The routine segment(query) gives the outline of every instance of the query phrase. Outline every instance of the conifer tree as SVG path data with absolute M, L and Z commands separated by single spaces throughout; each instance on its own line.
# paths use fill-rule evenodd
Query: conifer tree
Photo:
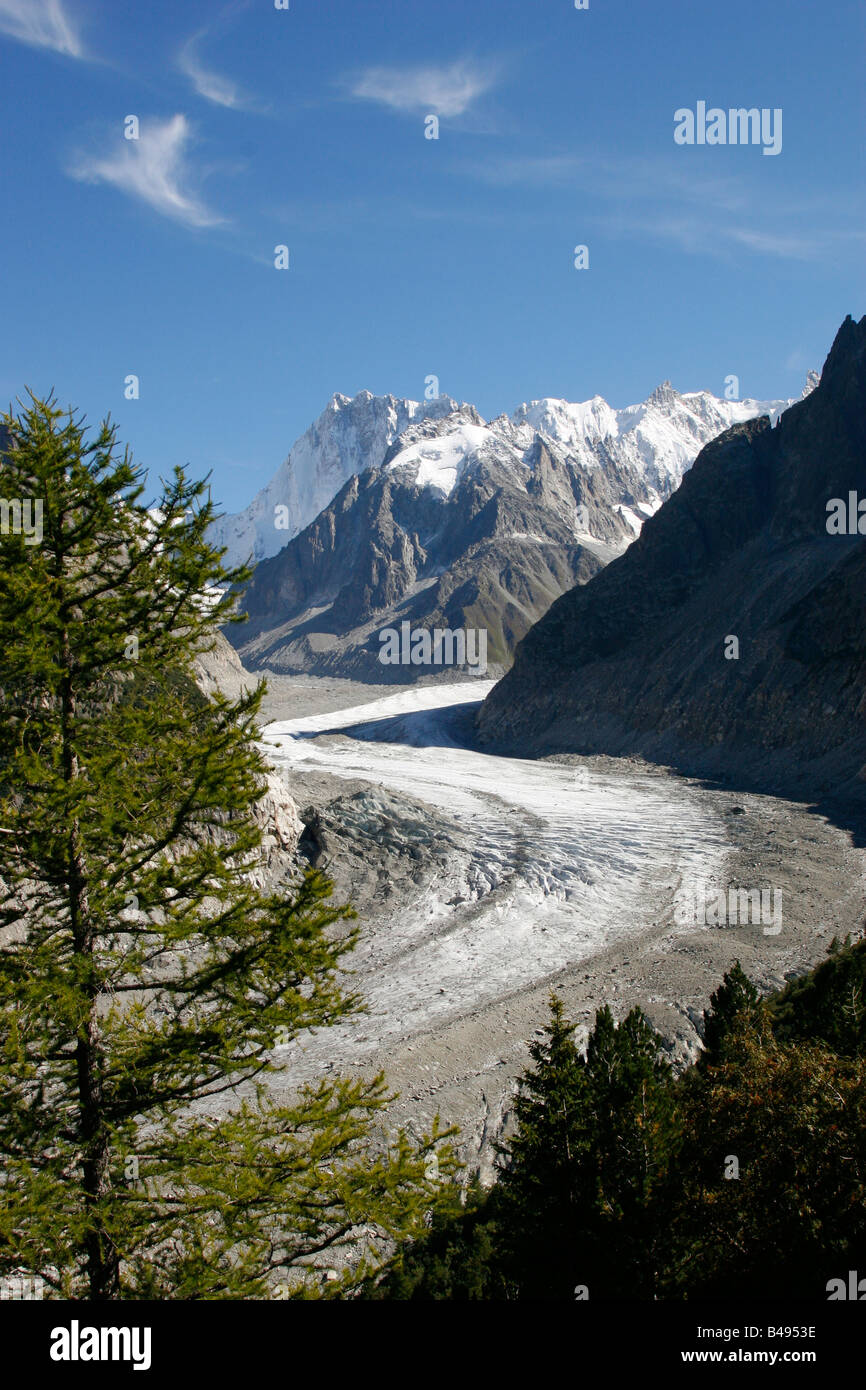
M 514 1101 L 515 1132 L 507 1143 L 499 1146 L 500 1179 L 497 1208 L 500 1214 L 503 1267 L 513 1293 L 518 1297 L 571 1298 L 573 1268 L 580 1263 L 579 1250 L 583 1216 L 579 1183 L 581 1157 L 587 1146 L 584 1069 L 581 1055 L 574 1041 L 575 1026 L 565 1018 L 563 1000 L 551 993 L 549 1021 L 544 1025 L 543 1037 L 530 1043 L 529 1050 L 533 1065 L 519 1079 Z
M 671 1268 L 662 1291 L 671 1297 L 825 1298 L 826 1281 L 856 1266 L 866 1238 L 866 1066 L 863 1058 L 839 1057 L 821 1043 L 780 1044 L 774 1037 L 765 1010 L 740 1012 L 728 1030 L 720 1056 L 682 1086 L 683 1144 L 677 1163 L 680 1187 L 669 1228 Z
M 662 1254 L 663 1235 L 657 1219 L 657 1195 L 664 1181 L 668 1159 L 676 1141 L 672 1070 L 661 1054 L 661 1040 L 639 1008 L 634 1008 L 617 1027 L 607 1004 L 599 1010 L 587 1046 L 586 1073 L 590 1143 L 586 1161 L 587 1183 L 591 1191 L 593 1263 L 597 1294 L 610 1297 L 650 1297 Z
M 193 660 L 232 616 L 231 586 L 245 580 L 245 570 L 226 571 L 205 535 L 214 515 L 205 487 L 176 470 L 155 510 L 143 506 L 144 479 L 107 420 L 90 439 L 74 414 L 33 396 L 0 434 L 0 491 L 41 516 L 39 536 L 20 527 L 0 537 L 0 1146 L 0 1272 L 21 1268 L 42 1276 L 56 1297 L 226 1298 L 344 1294 L 368 1271 L 382 1240 L 420 1230 L 436 1195 L 428 1155 L 438 1149 L 438 1173 L 448 1179 L 456 1163 L 437 1126 L 414 1145 L 404 1136 L 373 1140 L 388 1098 L 383 1079 L 322 1081 L 277 1102 L 267 1084 L 275 1049 L 360 1007 L 337 974 L 355 939 L 350 909 L 329 904 L 330 883 L 314 871 L 281 892 L 256 889 L 248 873 L 261 837 L 252 810 L 263 789 L 264 766 L 253 742 L 262 688 L 234 700 L 202 697 L 193 679 Z M 338 1251 L 365 1230 L 372 1251 L 325 1285 L 318 1265 L 342 1263 Z
M 570 1202 L 573 1164 L 585 1145 L 583 1066 L 581 1055 L 574 1041 L 575 1025 L 566 1019 L 562 999 L 551 993 L 549 1021 L 543 1027 L 544 1038 L 530 1042 L 529 1051 L 534 1066 L 520 1077 L 514 1105 L 517 1130 L 508 1148 L 509 1163 L 503 1174 L 505 1186 L 515 1190 L 519 1187 L 527 1200 Z
M 709 1010 L 704 1013 L 704 1049 L 700 1058 L 700 1066 L 705 1067 L 720 1059 L 723 1050 L 724 1040 L 738 1018 L 744 1015 L 755 1016 L 760 1008 L 760 996 L 755 986 L 742 969 L 737 959 L 729 972 L 725 973 L 722 983 L 711 997 Z
M 384 1276 L 375 1278 L 364 1292 L 366 1298 L 379 1301 L 490 1301 L 504 1297 L 497 1256 L 496 1237 L 497 1191 L 489 1193 L 482 1188 L 477 1173 L 465 1189 L 453 1183 L 450 1193 L 443 1191 L 432 1218 L 430 1228 L 421 1239 L 404 1243 L 396 1252 Z
M 828 950 L 827 959 L 805 975 L 790 981 L 782 992 L 772 1000 L 771 1011 L 775 1036 L 783 1040 L 810 1039 L 823 1042 L 839 1055 L 855 1056 L 866 1054 L 866 939 L 852 939 L 850 935 L 841 944 L 835 937 Z
M 644 1202 L 660 1162 L 658 1141 L 669 1120 L 672 1104 L 670 1095 L 671 1069 L 660 1053 L 661 1040 L 638 1007 L 632 1010 L 617 1027 L 608 1006 L 604 1006 L 599 1012 L 587 1046 L 586 1069 L 592 1121 L 593 1149 L 596 1157 L 600 1199 L 610 1214 L 622 1214 Z
M 639 1009 L 634 1009 L 618 1027 L 608 1006 L 598 1010 L 584 1059 L 573 1040 L 574 1025 L 565 1020 L 562 1001 L 553 996 L 544 1040 L 530 1045 L 534 1068 L 521 1077 L 515 1104 L 517 1131 L 503 1150 L 500 1221 L 506 1268 L 518 1297 L 573 1299 L 575 1288 L 586 1287 L 591 1297 L 647 1295 L 660 1257 L 651 1201 L 662 1176 L 673 1136 L 671 1070 L 659 1053 L 660 1041 Z

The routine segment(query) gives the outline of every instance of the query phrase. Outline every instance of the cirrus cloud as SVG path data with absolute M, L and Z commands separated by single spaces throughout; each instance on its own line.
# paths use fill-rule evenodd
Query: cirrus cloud
M 233 80 L 203 66 L 196 49 L 207 31 L 204 30 L 188 39 L 178 55 L 177 62 L 180 69 L 192 82 L 197 93 L 204 98 L 216 104 L 232 109 L 242 109 L 250 105 L 249 100 Z
M 398 111 L 409 112 L 433 112 L 447 118 L 463 115 L 475 101 L 495 85 L 498 75 L 493 65 L 476 63 L 469 60 L 459 60 L 445 66 L 369 67 L 348 81 L 351 94 L 358 98 L 374 101 Z
M 191 126 L 182 113 L 163 121 L 154 121 L 142 126 L 139 139 L 127 140 L 119 135 L 115 151 L 106 156 L 82 156 L 68 172 L 79 181 L 108 184 L 148 204 L 158 212 L 192 227 L 208 227 L 220 224 L 225 220 L 211 211 L 192 190 L 192 179 L 186 152 L 192 135 Z
M 85 57 L 83 45 L 75 27 L 65 11 L 61 0 L 0 0 L 0 33 L 34 47 L 43 47 L 76 58 Z

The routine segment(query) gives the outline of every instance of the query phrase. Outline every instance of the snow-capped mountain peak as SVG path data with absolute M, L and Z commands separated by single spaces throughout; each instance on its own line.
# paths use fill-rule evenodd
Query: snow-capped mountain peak
M 421 402 L 391 396 L 376 396 L 365 389 L 352 398 L 335 392 L 322 413 L 295 444 L 271 480 L 242 512 L 220 518 L 209 533 L 212 543 L 227 547 L 226 563 L 235 564 L 259 560 L 276 554 L 292 537 L 314 520 L 349 478 L 373 464 L 381 463 L 390 445 L 416 421 L 446 419 L 462 408 L 448 395 Z
M 469 460 L 494 439 L 494 435 L 486 426 L 467 423 L 460 423 L 446 433 L 429 438 L 424 438 L 411 443 L 386 463 L 388 471 L 403 471 L 418 487 L 432 487 L 448 497 L 464 473 Z
M 564 445 L 593 442 L 617 433 L 616 414 L 602 397 L 596 395 L 590 400 L 580 403 L 571 403 L 557 398 L 548 398 L 523 404 L 510 417 L 516 426 L 528 425 L 531 429 Z
M 665 380 L 656 387 L 648 398 L 646 404 L 647 406 L 668 407 L 675 406 L 681 399 L 680 394 L 674 389 L 670 380 Z
M 615 410 L 599 395 L 581 403 L 549 397 L 521 404 L 511 415 L 486 423 L 474 407 L 443 395 L 423 402 L 363 391 L 352 397 L 335 392 L 320 416 L 298 440 L 272 479 L 243 511 L 219 519 L 210 532 L 213 543 L 226 547 L 228 564 L 272 557 L 321 513 L 350 478 L 366 469 L 383 467 L 447 497 L 476 460 L 496 456 L 508 468 L 533 467 L 539 443 L 572 472 L 587 479 L 600 469 L 617 479 L 624 506 L 637 504 L 642 515 L 652 511 L 677 487 L 703 445 L 731 426 L 758 415 L 769 414 L 774 423 L 789 401 L 726 400 L 705 391 L 681 394 L 666 380 L 642 403 Z

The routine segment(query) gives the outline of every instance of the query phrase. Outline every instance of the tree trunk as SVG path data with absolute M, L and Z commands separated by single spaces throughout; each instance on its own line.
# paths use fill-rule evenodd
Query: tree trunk
M 67 858 L 68 901 L 74 954 L 84 967 L 84 990 L 89 1001 L 88 1014 L 78 1033 L 76 1056 L 83 1182 L 89 1225 L 86 1237 L 87 1271 L 90 1299 L 100 1301 L 120 1298 L 119 1256 L 108 1233 L 102 1229 L 102 1202 L 111 1190 L 109 1139 L 103 1112 L 102 1075 L 98 1013 L 99 983 L 94 970 L 95 933 L 89 907 L 87 865 L 83 849 L 79 819 L 74 815 L 69 826 Z M 62 633 L 62 661 L 67 671 L 62 684 L 62 755 L 65 781 L 71 785 L 81 775 L 73 735 L 76 707 L 68 633 Z

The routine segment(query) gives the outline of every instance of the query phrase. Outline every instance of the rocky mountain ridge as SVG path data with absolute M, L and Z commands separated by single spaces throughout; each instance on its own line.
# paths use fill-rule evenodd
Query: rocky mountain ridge
M 336 393 L 317 419 L 295 444 L 273 477 L 244 510 L 218 519 L 209 535 L 213 543 L 227 547 L 227 561 L 234 565 L 272 557 L 330 503 L 350 477 L 393 457 L 430 428 L 440 437 L 472 425 L 489 431 L 524 454 L 538 437 L 562 448 L 587 469 L 607 464 L 610 455 L 642 476 L 645 485 L 657 493 L 656 505 L 676 485 L 702 445 L 735 422 L 765 413 L 774 418 L 790 401 L 722 400 L 705 391 L 680 395 L 665 381 L 642 403 L 615 411 L 599 396 L 578 404 L 550 398 L 529 402 L 487 424 L 472 404 L 460 404 L 445 394 L 420 402 L 362 391 L 352 398 Z
M 838 332 L 816 390 L 784 412 L 774 428 L 766 418 L 736 425 L 704 448 L 679 488 L 646 525 L 632 547 L 588 583 L 561 597 L 518 647 L 513 668 L 482 706 L 477 727 L 486 742 L 533 754 L 560 752 L 636 754 L 691 770 L 817 794 L 866 795 L 866 516 L 856 512 L 857 498 L 866 498 L 866 321 L 847 318 Z M 833 498 L 849 512 L 852 495 L 856 514 L 843 533 L 830 529 Z

